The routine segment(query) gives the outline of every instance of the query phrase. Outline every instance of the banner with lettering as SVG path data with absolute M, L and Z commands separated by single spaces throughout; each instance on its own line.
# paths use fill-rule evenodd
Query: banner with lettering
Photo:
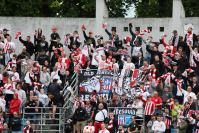
M 131 79 L 132 71 L 128 71 L 120 70 L 116 72 L 108 70 L 104 70 L 88 69 L 82 69 L 81 71 L 80 69 L 78 84 L 79 82 L 79 95 L 80 93 L 83 97 L 83 99 L 87 99 L 91 93 L 95 90 L 99 96 L 100 95 L 109 99 L 109 95 L 108 94 L 112 93 L 116 93 L 120 95 L 124 94 L 130 94 L 131 89 L 130 82 L 131 84 Z
M 113 112 L 114 114 L 118 119 L 118 125 L 120 125 L 126 127 L 131 123 L 133 115 L 134 116 L 136 116 L 136 113 L 137 109 L 133 108 L 113 108 L 109 107 L 108 110 L 109 112 Z
M 92 93 L 94 89 L 99 94 L 104 93 L 102 94 L 106 93 L 106 94 L 111 92 L 113 87 L 113 85 L 115 73 L 111 72 L 113 71 L 101 70 L 81 70 L 79 76 L 79 92 L 82 93 Z

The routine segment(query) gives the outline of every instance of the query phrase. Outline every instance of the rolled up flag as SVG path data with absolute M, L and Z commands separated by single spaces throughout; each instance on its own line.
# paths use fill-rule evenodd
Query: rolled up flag
M 125 40 L 125 44 L 130 47 L 130 43 L 132 39 L 131 38 L 130 36 L 127 36 L 123 39 Z
M 140 31 L 142 32 L 145 32 L 150 33 L 151 31 L 151 30 L 147 28 L 148 29 L 144 29 Z
M 107 27 L 107 23 L 103 23 L 102 26 L 103 29 L 106 29 Z
M 84 24 L 82 24 L 82 28 L 81 26 L 82 30 L 86 30 L 86 28 Z
M 21 34 L 21 32 L 16 32 L 15 37 L 15 39 L 19 39 L 18 38 Z

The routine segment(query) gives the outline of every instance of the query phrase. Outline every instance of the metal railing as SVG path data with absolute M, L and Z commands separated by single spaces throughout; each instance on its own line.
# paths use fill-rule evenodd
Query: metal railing
M 64 103 L 63 107 L 66 108 L 70 107 L 70 104 L 73 103 L 73 98 L 77 96 L 78 94 L 78 74 L 76 73 L 75 72 L 71 78 L 71 82 L 69 84 L 65 85 L 64 89 L 63 90 Z
M 63 133 L 65 128 L 65 118 L 64 111 L 63 107 L 57 107 L 57 110 L 55 114 L 56 117 L 52 119 L 51 116 L 52 114 L 50 110 L 53 108 L 49 107 L 38 107 L 36 108 L 40 111 L 38 112 L 30 112 L 26 110 L 31 109 L 35 109 L 35 107 L 25 107 L 23 110 L 23 124 L 25 124 L 28 119 L 33 126 L 34 124 L 34 132 L 39 133 L 51 132 L 54 133 Z

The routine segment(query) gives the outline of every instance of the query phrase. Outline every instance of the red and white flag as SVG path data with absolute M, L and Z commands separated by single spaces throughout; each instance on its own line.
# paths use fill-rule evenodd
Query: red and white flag
M 18 38 L 21 34 L 21 32 L 16 32 L 15 37 L 15 39 L 19 39 Z
M 102 26 L 103 29 L 106 29 L 107 27 L 107 23 L 103 23 Z
M 177 79 L 175 80 L 177 84 L 177 94 L 175 95 L 179 96 L 182 96 L 182 86 L 183 80 L 181 79 Z
M 130 86 L 133 87 L 136 85 L 136 78 L 138 77 L 139 73 L 139 69 L 134 69 L 133 73 L 132 74 Z
M 86 28 L 84 24 L 82 24 L 82 28 L 81 26 L 82 30 L 86 30 Z

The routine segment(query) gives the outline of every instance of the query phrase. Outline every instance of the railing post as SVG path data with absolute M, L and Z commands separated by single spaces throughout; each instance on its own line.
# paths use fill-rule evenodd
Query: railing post
M 25 123 L 25 105 L 22 109 L 23 117 L 22 115 L 23 120 L 22 131 Z
M 41 133 L 42 133 L 43 125 L 42 126 L 43 122 L 42 124 L 43 113 L 43 109 L 45 108 L 41 108 L 41 112 L 40 119 L 41 119 L 40 122 L 40 127 Z
M 59 113 L 58 111 L 59 115 L 59 133 L 61 133 L 61 108 L 59 108 Z

